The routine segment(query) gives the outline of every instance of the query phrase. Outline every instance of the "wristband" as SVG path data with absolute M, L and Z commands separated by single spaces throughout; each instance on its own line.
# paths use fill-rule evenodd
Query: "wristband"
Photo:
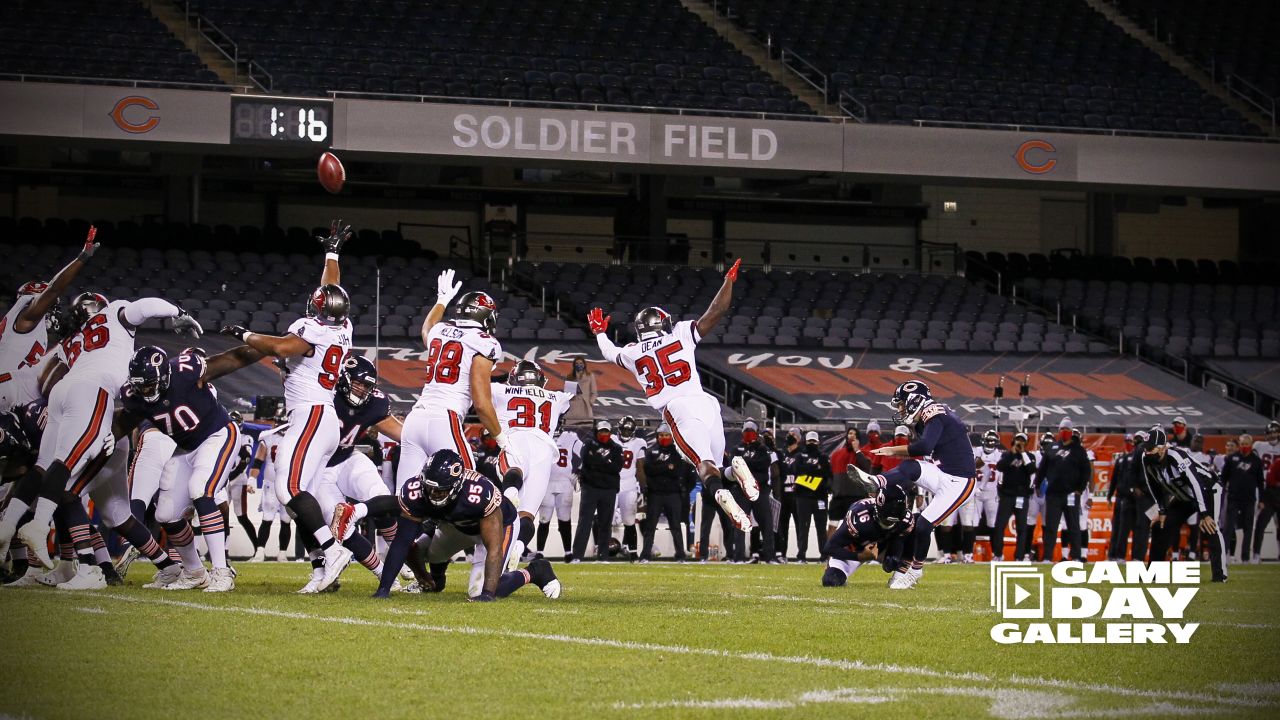
M 335 262 L 339 260 L 339 255 L 335 252 L 326 252 L 325 257 L 326 261 L 331 260 Z

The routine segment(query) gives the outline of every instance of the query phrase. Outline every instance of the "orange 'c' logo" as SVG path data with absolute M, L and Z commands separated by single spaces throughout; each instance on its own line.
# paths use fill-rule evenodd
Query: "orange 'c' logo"
M 155 128 L 160 123 L 159 115 L 149 115 L 139 123 L 132 122 L 125 118 L 125 111 L 132 107 L 139 106 L 152 111 L 158 110 L 158 105 L 149 98 L 141 96 L 128 96 L 119 100 L 109 114 L 115 124 L 121 129 L 130 133 L 146 133 Z
M 1027 141 L 1020 145 L 1013 157 L 1021 169 L 1028 173 L 1035 174 L 1043 174 L 1051 172 L 1056 166 L 1057 161 L 1053 156 L 1056 152 L 1056 148 L 1049 142 L 1037 139 Z M 1041 162 L 1035 162 L 1029 157 L 1032 151 L 1039 151 L 1045 154 Z

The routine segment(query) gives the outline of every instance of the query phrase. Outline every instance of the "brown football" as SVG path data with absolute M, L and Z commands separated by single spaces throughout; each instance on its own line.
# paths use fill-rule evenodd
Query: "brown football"
M 320 184 L 331 194 L 336 194 L 340 192 L 344 184 L 346 177 L 345 169 L 337 156 L 330 152 L 325 152 L 319 159 L 317 166 L 317 173 Z

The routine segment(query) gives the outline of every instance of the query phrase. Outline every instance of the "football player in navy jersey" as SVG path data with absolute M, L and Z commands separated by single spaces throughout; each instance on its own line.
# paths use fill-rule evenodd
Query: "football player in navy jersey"
M 225 521 L 216 496 L 225 486 L 236 461 L 240 445 L 239 429 L 217 399 L 209 382 L 240 367 L 232 351 L 206 359 L 199 354 L 185 353 L 171 359 L 160 347 L 145 346 L 136 350 L 129 364 L 129 378 L 121 393 L 121 414 L 118 425 L 125 434 L 145 420 L 172 439 L 177 448 L 163 469 L 174 474 L 169 488 L 162 487 L 157 501 L 156 517 L 183 558 L 182 571 L 161 587 L 174 590 L 202 588 L 210 592 L 224 592 L 234 588 L 234 575 L 227 563 Z M 194 506 L 214 570 L 206 572 L 195 546 L 193 530 L 185 515 L 187 508 Z
M 851 464 L 850 475 L 862 483 L 869 497 L 874 497 L 888 484 L 898 485 L 910 493 L 920 489 L 931 493 L 932 498 L 915 517 L 909 568 L 894 573 L 888 586 L 892 589 L 910 589 L 923 574 L 923 563 L 929 551 L 933 530 L 959 508 L 973 493 L 977 481 L 972 448 L 964 425 L 947 406 L 934 400 L 927 385 L 912 379 L 899 385 L 890 401 L 895 411 L 895 423 L 916 427 L 916 439 L 906 445 L 881 447 L 872 452 L 878 456 L 910 458 L 883 475 L 870 475 Z M 931 456 L 932 462 L 915 460 Z
M 558 598 L 561 589 L 549 562 L 536 558 L 524 569 L 503 573 L 503 569 L 514 538 L 515 508 L 494 483 L 476 471 L 467 469 L 462 458 L 453 450 L 443 449 L 436 452 L 419 474 L 404 483 L 398 497 L 386 496 L 335 510 L 335 521 L 357 522 L 366 515 L 398 517 L 396 537 L 388 552 L 376 598 L 387 598 L 401 568 L 407 561 L 422 587 L 431 593 L 444 590 L 446 569 L 450 560 L 458 551 L 474 546 L 473 563 L 484 563 L 484 579 L 481 592 L 470 600 L 491 601 L 509 595 L 530 582 L 536 584 L 548 598 Z M 412 551 L 420 535 L 426 536 L 425 565 L 420 553 Z M 339 526 L 333 530 L 336 536 L 346 528 Z
M 401 437 L 402 421 L 392 415 L 390 400 L 377 386 L 378 378 L 376 367 L 364 356 L 354 355 L 345 359 L 333 403 L 340 423 L 341 436 L 338 448 L 330 458 L 315 493 L 325 515 L 326 523 L 333 525 L 334 510 L 348 498 L 361 502 L 390 494 L 377 465 L 363 453 L 355 452 L 355 443 L 372 428 L 398 442 Z M 362 534 L 354 533 L 346 538 L 335 535 L 352 552 L 355 559 L 376 575 L 380 575 L 382 562 L 370 540 Z M 396 523 L 394 517 L 378 517 L 375 522 L 383 538 L 389 542 L 394 539 Z
M 860 500 L 851 505 L 844 519 L 828 537 L 822 553 L 830 557 L 822 579 L 823 587 L 837 587 L 845 585 L 849 576 L 863 563 L 878 558 L 886 572 L 898 572 L 910 560 L 904 556 L 911 538 L 915 518 L 911 511 L 915 498 L 900 485 L 888 484 L 874 496 Z

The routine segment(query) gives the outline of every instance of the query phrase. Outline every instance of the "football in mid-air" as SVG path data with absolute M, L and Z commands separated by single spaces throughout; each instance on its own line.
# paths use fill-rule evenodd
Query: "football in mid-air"
M 331 194 L 336 194 L 340 192 L 344 184 L 346 177 L 345 169 L 337 156 L 330 152 L 326 152 L 320 156 L 317 166 L 317 173 L 320 184 Z

